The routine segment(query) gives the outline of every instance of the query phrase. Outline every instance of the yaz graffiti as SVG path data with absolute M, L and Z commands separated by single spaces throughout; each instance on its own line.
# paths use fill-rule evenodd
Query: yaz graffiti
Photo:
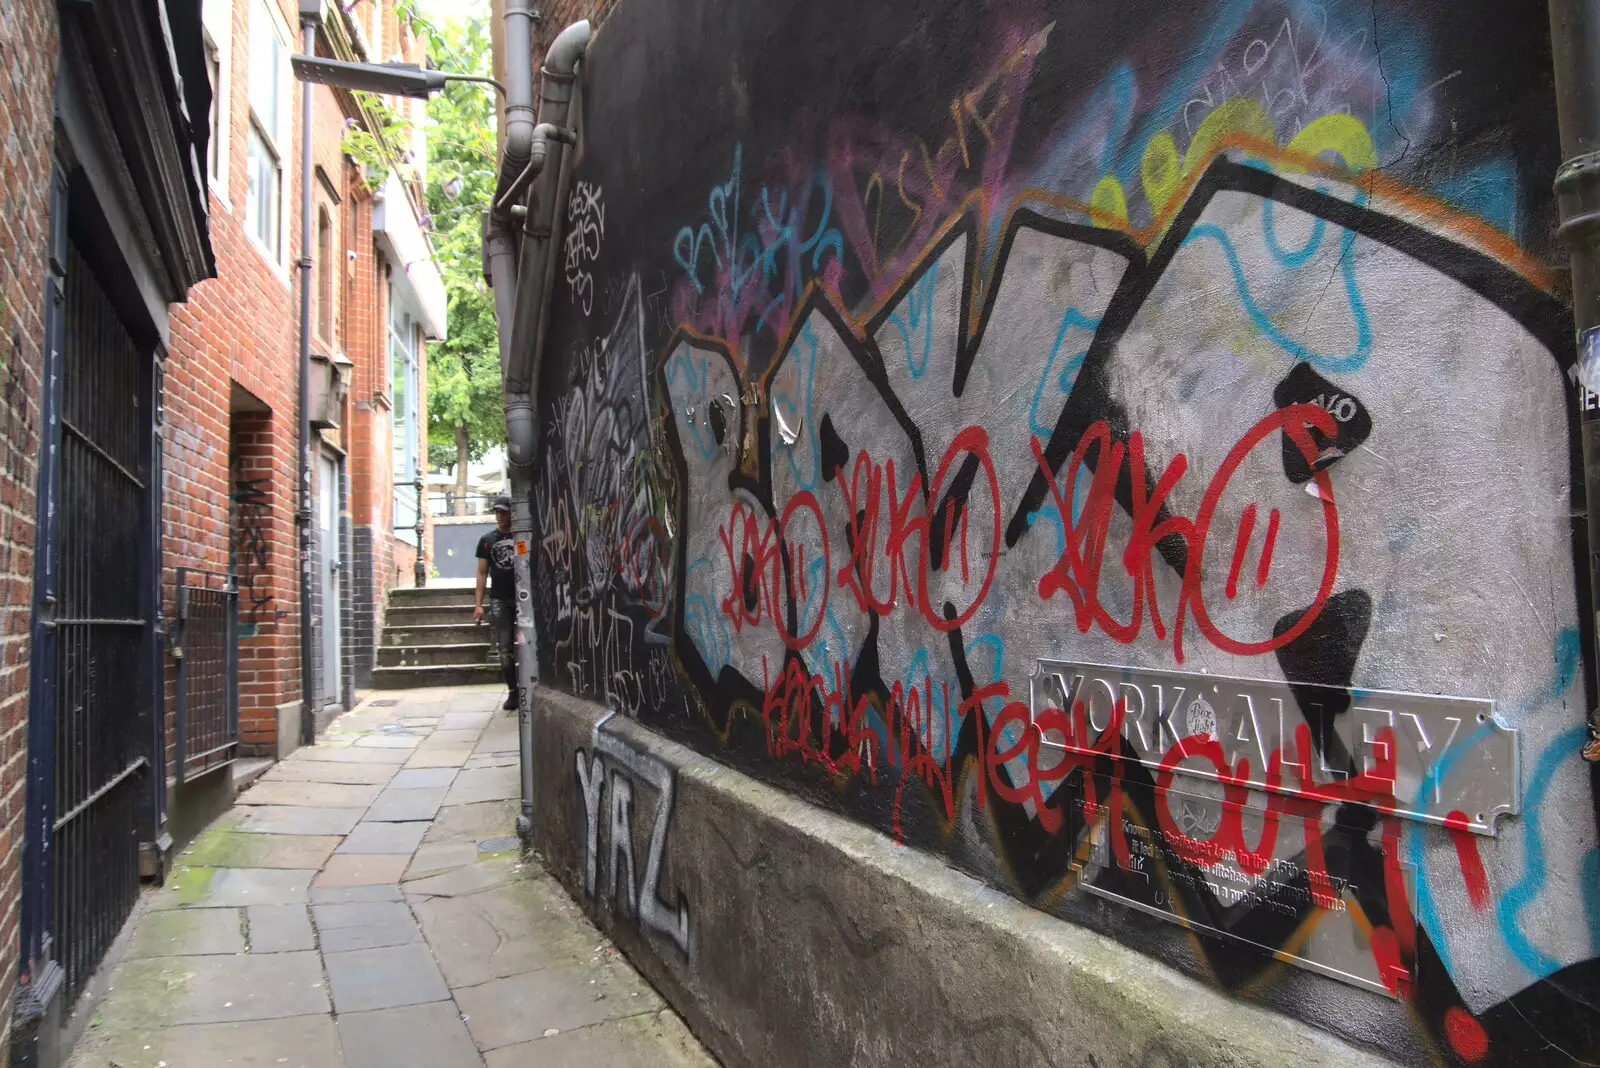
M 631 747 L 624 739 L 603 730 L 609 715 L 596 724 L 589 758 L 580 748 L 575 754 L 575 766 L 586 819 L 584 885 L 586 897 L 608 899 L 645 928 L 667 937 L 686 957 L 689 952 L 690 926 L 688 905 L 680 892 L 676 907 L 659 898 L 661 870 L 674 800 L 675 781 L 672 769 L 655 757 Z M 634 778 L 657 791 L 656 813 L 643 872 L 638 873 L 634 855 Z M 609 793 L 609 803 L 605 849 L 601 854 L 601 801 Z

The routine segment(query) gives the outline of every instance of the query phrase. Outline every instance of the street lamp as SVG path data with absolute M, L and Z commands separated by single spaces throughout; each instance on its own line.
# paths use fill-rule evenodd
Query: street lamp
M 299 490 L 296 517 L 300 555 L 300 647 L 302 694 L 301 736 L 304 744 L 315 743 L 314 695 L 311 681 L 312 647 L 311 487 L 310 362 L 311 274 L 314 266 L 311 256 L 313 99 L 310 90 L 302 92 L 300 257 L 297 262 L 301 280 L 299 318 Z M 322 18 L 323 0 L 298 0 L 304 53 L 290 59 L 297 80 L 339 88 L 425 99 L 453 80 L 491 84 L 503 94 L 505 90 L 492 78 L 426 69 L 415 63 L 364 64 L 315 57 L 316 29 Z M 426 584 L 426 564 L 423 558 L 424 509 L 424 480 L 420 471 L 416 484 L 418 499 L 416 584 Z M 419 441 L 420 461 L 425 460 L 426 446 Z

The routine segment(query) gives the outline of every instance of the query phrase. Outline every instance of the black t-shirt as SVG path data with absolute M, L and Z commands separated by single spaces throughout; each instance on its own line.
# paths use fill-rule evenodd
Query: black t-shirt
M 477 545 L 476 557 L 489 561 L 490 595 L 496 600 L 515 601 L 514 557 L 515 553 L 515 542 L 512 533 L 499 531 L 498 527 L 484 534 Z

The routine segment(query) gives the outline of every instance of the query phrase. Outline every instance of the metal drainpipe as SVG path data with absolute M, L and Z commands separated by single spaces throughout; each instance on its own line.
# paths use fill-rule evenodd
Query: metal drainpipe
M 414 484 L 416 489 L 418 501 L 415 534 L 417 541 L 417 554 L 414 569 L 414 582 L 416 587 L 425 588 L 427 583 L 428 569 L 424 554 L 424 544 L 425 522 L 423 510 L 426 506 L 425 487 L 425 479 L 419 475 Z M 423 464 L 425 459 L 419 458 L 419 469 Z M 421 433 L 420 418 L 419 421 L 419 434 Z
M 1579 340 L 1579 394 L 1591 610 L 1600 596 L 1600 263 L 1600 3 L 1595 0 L 1549 0 L 1549 16 L 1561 148 L 1564 161 L 1554 181 L 1561 221 L 1558 232 L 1570 251 L 1574 322 Z M 1589 711 L 1589 735 L 1582 751 L 1587 761 L 1600 761 L 1600 710 Z M 1599 651 L 1590 668 L 1600 667 Z
M 313 93 L 310 84 L 302 84 L 301 192 L 300 276 L 298 400 L 299 404 L 299 492 L 296 516 L 300 557 L 300 650 L 302 693 L 301 742 L 309 746 L 315 742 L 315 720 L 312 669 L 313 660 L 311 595 L 313 580 L 311 561 L 311 452 L 312 444 L 309 409 L 312 242 L 311 218 Z M 314 55 L 317 15 L 302 13 L 303 55 Z

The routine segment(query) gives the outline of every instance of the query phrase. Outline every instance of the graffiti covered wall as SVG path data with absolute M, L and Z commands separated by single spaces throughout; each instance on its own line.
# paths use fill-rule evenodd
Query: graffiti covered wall
M 1599 1054 L 1600 872 L 1594 782 L 1579 755 L 1587 682 L 1572 439 L 1571 321 L 1561 301 L 1548 184 L 1557 164 L 1546 24 L 1507 5 L 1216 2 L 1189 13 L 1147 4 L 627 2 L 603 26 L 582 76 L 581 121 L 541 399 L 536 595 L 542 679 L 919 847 L 1067 922 L 1093 927 L 1213 984 L 1413 1063 L 1580 1063 Z M 663 952 L 694 958 L 689 902 L 651 910 Z M 593 822 L 622 827 L 627 797 L 601 812 L 599 757 L 571 787 Z

